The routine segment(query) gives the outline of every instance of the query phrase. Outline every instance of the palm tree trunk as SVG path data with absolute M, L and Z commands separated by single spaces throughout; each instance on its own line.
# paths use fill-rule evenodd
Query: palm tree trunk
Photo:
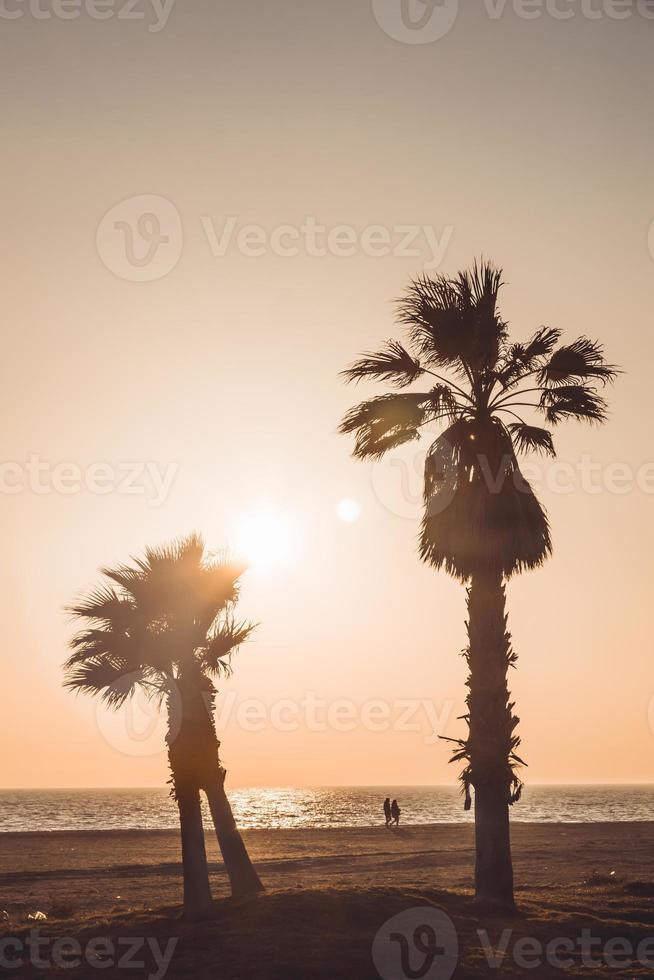
M 241 897 L 264 891 L 263 886 L 253 866 L 235 822 L 224 788 L 225 772 L 220 763 L 219 752 L 220 743 L 216 735 L 213 718 L 213 706 L 215 690 L 211 681 L 197 671 L 195 675 L 189 670 L 184 678 L 180 678 L 178 684 L 181 697 L 182 724 L 180 733 L 173 744 L 174 753 L 184 771 L 192 775 L 191 785 L 198 787 L 206 793 L 216 834 L 234 897 Z
M 467 778 L 474 788 L 476 865 L 475 870 L 475 901 L 479 904 L 507 910 L 514 910 L 513 875 L 510 840 L 509 805 L 513 802 L 517 782 L 511 763 L 512 752 L 518 741 L 513 732 L 519 721 L 512 712 L 507 683 L 507 670 L 515 659 L 506 628 L 505 591 L 501 572 L 484 571 L 473 576 L 468 594 L 469 673 L 469 736 L 467 744 L 469 767 Z
M 221 766 L 217 765 L 212 771 L 206 784 L 205 788 L 218 842 L 230 881 L 233 897 L 242 897 L 255 894 L 265 890 L 253 865 L 234 819 L 231 807 L 224 786 L 226 772 Z
M 213 906 L 210 888 L 199 792 L 188 785 L 177 786 L 175 793 L 179 809 L 182 849 L 184 901 L 184 917 L 193 920 L 206 917 L 212 912 Z
M 168 731 L 167 738 L 169 767 L 171 771 L 172 795 L 177 802 L 179 813 L 182 849 L 184 904 L 184 917 L 190 919 L 200 919 L 208 916 L 213 910 L 199 791 L 200 783 L 198 776 L 195 728 L 192 720 L 185 712 L 185 706 L 181 700 L 168 697 Z

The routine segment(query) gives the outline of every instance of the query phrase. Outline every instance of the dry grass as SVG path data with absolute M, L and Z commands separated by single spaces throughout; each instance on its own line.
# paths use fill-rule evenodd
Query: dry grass
M 650 824 L 599 825 L 517 825 L 514 830 L 517 895 L 522 915 L 511 919 L 481 918 L 471 906 L 472 837 L 469 828 L 438 826 L 408 829 L 400 835 L 379 830 L 335 831 L 252 832 L 245 836 L 270 891 L 262 898 L 240 907 L 227 898 L 223 869 L 216 860 L 211 869 L 216 900 L 213 920 L 193 925 L 179 920 L 181 889 L 178 840 L 175 834 L 148 833 L 0 836 L 0 910 L 7 909 L 10 921 L 0 922 L 0 933 L 24 938 L 36 925 L 45 938 L 75 937 L 85 946 L 93 938 L 109 936 L 115 945 L 132 937 L 151 937 L 164 950 L 171 936 L 178 939 L 168 979 L 178 980 L 379 980 L 370 954 L 374 938 L 382 924 L 396 913 L 423 905 L 443 909 L 455 924 L 460 947 L 460 964 L 455 977 L 629 977 L 654 976 L 654 968 L 625 966 L 613 969 L 582 963 L 578 948 L 568 970 L 546 966 L 529 971 L 507 956 L 499 969 L 488 967 L 479 930 L 486 928 L 491 945 L 497 947 L 504 929 L 509 930 L 509 950 L 524 936 L 543 944 L 564 936 L 576 943 L 585 928 L 603 944 L 618 937 L 636 945 L 654 934 L 654 826 Z M 156 971 L 150 954 L 141 968 L 89 968 L 43 972 L 26 967 L 3 975 L 11 977 L 144 978 Z M 48 922 L 35 923 L 26 917 L 38 908 L 48 913 Z
M 652 975 L 652 969 L 642 966 L 611 969 L 583 965 L 579 951 L 572 955 L 576 963 L 565 971 L 547 965 L 531 971 L 511 961 L 510 951 L 499 969 L 490 969 L 478 930 L 486 930 L 492 947 L 498 947 L 503 930 L 511 930 L 509 950 L 523 937 L 531 937 L 545 946 L 554 938 L 568 937 L 575 943 L 585 927 L 603 944 L 620 936 L 636 946 L 652 934 L 653 908 L 633 906 L 611 909 L 613 897 L 601 892 L 596 896 L 606 908 L 600 913 L 584 907 L 563 909 L 542 901 L 542 895 L 523 896 L 521 915 L 509 918 L 485 917 L 474 913 L 468 896 L 433 890 L 332 888 L 321 890 L 296 890 L 271 893 L 243 906 L 224 898 L 215 903 L 215 918 L 195 925 L 181 921 L 178 906 L 149 912 L 120 913 L 97 920 L 51 921 L 40 927 L 41 935 L 53 939 L 74 936 L 84 948 L 94 938 L 109 937 L 116 948 L 124 952 L 131 937 L 151 937 L 164 950 L 172 936 L 178 940 L 168 977 L 175 980 L 357 980 L 380 980 L 371 958 L 372 941 L 381 925 L 390 917 L 409 908 L 428 906 L 444 910 L 456 926 L 460 948 L 460 962 L 455 977 L 589 977 L 606 976 L 626 978 Z M 55 969 L 46 975 L 88 979 L 92 975 L 108 978 L 145 977 L 157 970 L 153 956 L 139 952 L 138 959 L 145 958 L 144 967 Z M 28 967 L 10 974 L 16 977 L 38 977 L 43 973 Z M 27 938 L 25 923 L 12 934 Z

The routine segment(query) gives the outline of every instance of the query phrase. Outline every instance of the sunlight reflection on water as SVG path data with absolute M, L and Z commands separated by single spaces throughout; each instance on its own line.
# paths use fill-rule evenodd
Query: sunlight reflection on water
M 375 826 L 379 824 L 383 799 L 386 795 L 397 796 L 401 806 L 403 825 L 470 822 L 473 814 L 464 812 L 458 788 L 451 787 L 391 787 L 293 789 L 255 788 L 231 790 L 229 794 L 237 822 L 241 828 L 323 828 Z M 165 789 L 138 790 L 0 790 L 0 831 L 30 831 L 122 829 L 168 829 L 177 827 L 176 807 Z M 556 822 L 641 821 L 654 819 L 654 786 L 611 786 L 561 787 L 527 787 L 521 802 L 513 808 L 513 821 Z

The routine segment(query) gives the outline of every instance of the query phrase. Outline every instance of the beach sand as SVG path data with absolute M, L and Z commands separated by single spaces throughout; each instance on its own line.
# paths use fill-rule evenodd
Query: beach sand
M 251 978 L 255 980 L 366 980 L 379 977 L 370 955 L 375 933 L 392 914 L 423 905 L 444 909 L 456 925 L 461 953 L 455 977 L 654 976 L 654 966 L 628 965 L 618 949 L 614 969 L 599 966 L 596 957 L 608 940 L 623 939 L 634 947 L 654 934 L 654 823 L 526 824 L 513 824 L 516 895 L 522 915 L 513 919 L 479 918 L 470 906 L 473 838 L 470 825 L 438 825 L 400 828 L 248 831 L 243 835 L 268 890 L 266 895 L 240 908 L 231 902 L 215 839 L 206 835 L 217 918 L 197 926 L 180 922 L 181 878 L 179 838 L 173 831 L 73 832 L 0 835 L 0 913 L 6 912 L 0 933 L 24 940 L 30 927 L 49 938 L 76 937 L 85 946 L 94 937 L 132 937 L 179 938 L 167 978 Z M 602 944 L 594 947 L 595 962 L 584 966 L 578 949 L 569 954 L 576 962 L 564 970 L 551 964 L 532 969 L 512 962 L 512 951 L 498 969 L 487 966 L 481 929 L 487 929 L 490 943 L 497 946 L 503 929 L 510 929 L 509 950 L 520 937 L 533 937 L 543 945 L 555 937 L 570 937 L 575 943 L 586 927 Z M 86 963 L 76 969 L 40 971 L 27 964 L 2 976 L 147 977 L 157 970 L 151 956 L 141 968 L 97 968 Z M 48 914 L 47 923 L 27 920 L 37 910 Z

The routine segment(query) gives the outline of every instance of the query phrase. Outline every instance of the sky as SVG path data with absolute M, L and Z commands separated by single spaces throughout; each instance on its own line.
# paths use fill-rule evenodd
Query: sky
M 555 552 L 545 568 L 510 581 L 507 598 L 518 669 L 511 675 L 529 783 L 648 782 L 654 755 L 654 663 L 651 626 L 654 478 L 650 401 L 654 302 L 651 59 L 654 24 L 649 7 L 600 0 L 426 5 L 418 1 L 366 0 L 150 3 L 7 0 L 0 7 L 0 59 L 5 137 L 1 167 L 4 338 L 0 393 L 5 426 L 0 473 L 3 650 L 0 785 L 7 787 L 157 786 L 168 778 L 161 726 L 140 702 L 116 718 L 63 689 L 61 666 L 73 628 L 62 607 L 98 580 L 98 569 L 197 528 L 212 549 L 258 541 L 258 559 L 243 578 L 241 612 L 261 624 L 220 689 L 218 725 L 230 786 L 455 783 L 447 745 L 435 737 L 463 735 L 465 590 L 417 560 L 421 451 L 416 445 L 380 463 L 358 463 L 336 426 L 347 408 L 374 388 L 347 389 L 337 375 L 358 354 L 397 334 L 392 303 L 422 271 L 454 273 L 483 253 L 506 270 L 501 310 L 519 340 L 543 324 L 599 338 L 625 373 L 611 393 L 611 420 L 605 428 L 561 427 L 556 464 L 539 464 L 532 479 L 551 517 Z

